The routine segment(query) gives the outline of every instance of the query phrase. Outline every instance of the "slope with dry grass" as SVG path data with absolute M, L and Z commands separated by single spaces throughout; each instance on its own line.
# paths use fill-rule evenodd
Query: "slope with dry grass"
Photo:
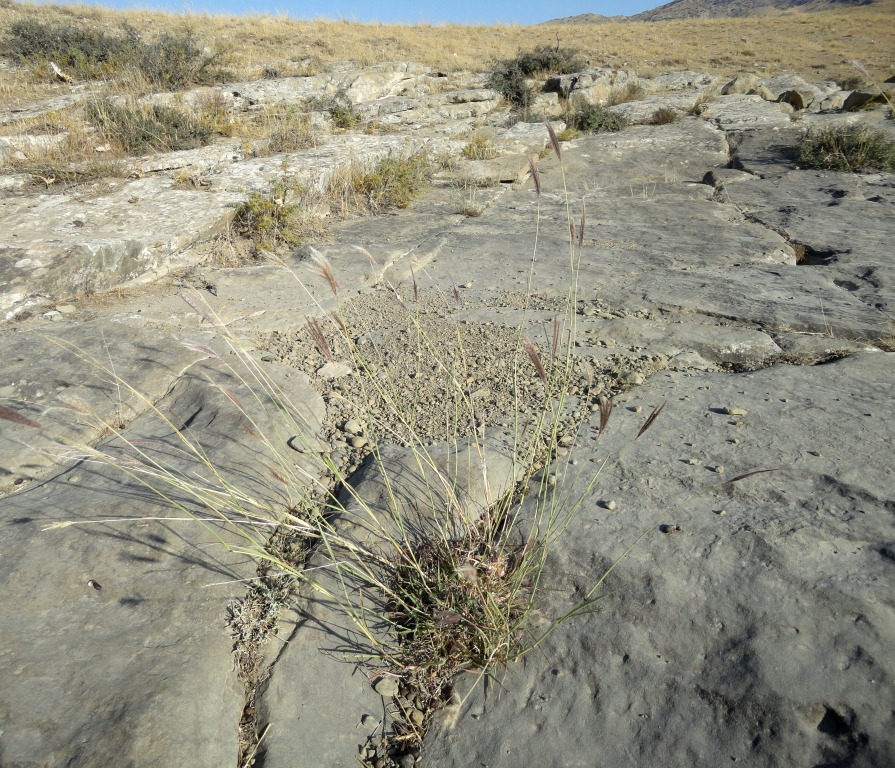
M 412 60 L 440 70 L 488 71 L 495 59 L 510 57 L 520 50 L 560 42 L 564 47 L 577 48 L 591 63 L 629 67 L 644 75 L 657 70 L 692 68 L 726 73 L 794 71 L 820 79 L 846 78 L 852 74 L 849 61 L 860 57 L 881 80 L 890 76 L 895 50 L 895 0 L 841 10 L 767 18 L 703 19 L 649 23 L 514 26 L 401 25 L 365 24 L 347 21 L 297 20 L 284 16 L 247 17 L 197 14 L 182 15 L 147 11 L 116 11 L 84 5 L 41 5 L 14 3 L 0 8 L 0 30 L 5 31 L 14 21 L 33 16 L 48 24 L 79 24 L 109 30 L 128 23 L 147 39 L 192 28 L 203 41 L 226 54 L 226 63 L 240 79 L 257 77 L 272 66 L 281 74 L 303 74 L 334 61 L 354 60 L 360 66 L 383 61 Z M 20 74 L 0 69 L 0 99 L 12 98 L 32 81 Z M 482 57 L 481 51 L 488 51 L 491 58 Z

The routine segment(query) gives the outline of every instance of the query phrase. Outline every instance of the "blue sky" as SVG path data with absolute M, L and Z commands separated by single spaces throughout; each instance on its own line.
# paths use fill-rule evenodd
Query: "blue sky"
M 284 14 L 296 19 L 339 18 L 361 21 L 396 22 L 410 23 L 425 22 L 435 23 L 446 22 L 477 24 L 512 23 L 533 24 L 555 18 L 591 13 L 631 15 L 663 4 L 663 0 L 610 0 L 605 2 L 533 0 L 444 0 L 440 2 L 412 2 L 406 0 L 262 0 L 129 0 L 81 0 L 89 4 L 120 8 L 139 8 L 246 15 L 267 13 L 271 15 Z

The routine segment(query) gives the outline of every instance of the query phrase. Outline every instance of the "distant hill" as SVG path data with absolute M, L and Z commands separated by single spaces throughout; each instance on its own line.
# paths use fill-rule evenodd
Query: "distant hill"
M 673 0 L 671 2 L 633 16 L 615 16 L 609 17 L 599 14 L 582 14 L 575 16 L 555 19 L 545 23 L 578 24 L 635 21 L 658 21 L 703 18 L 738 17 L 773 15 L 792 10 L 807 11 L 829 10 L 851 6 L 874 4 L 878 0 Z
M 621 15 L 611 16 L 607 16 L 600 14 L 588 13 L 556 19 L 543 23 L 548 24 L 586 24 L 611 23 L 627 21 L 627 17 Z
M 679 19 L 755 16 L 772 14 L 790 10 L 815 11 L 870 4 L 875 0 L 675 0 L 654 9 L 629 17 L 629 21 L 657 21 Z

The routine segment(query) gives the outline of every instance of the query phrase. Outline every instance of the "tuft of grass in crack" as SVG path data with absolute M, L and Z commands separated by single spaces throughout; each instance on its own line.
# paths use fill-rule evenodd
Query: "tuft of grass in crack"
M 120 104 L 108 99 L 100 99 L 87 104 L 85 117 L 93 124 L 106 140 L 113 143 L 128 153 L 162 152 L 196 148 L 210 144 L 215 132 L 215 125 L 203 114 L 195 115 L 180 109 L 156 104 L 142 104 L 132 101 Z
M 885 133 L 859 125 L 845 125 L 843 126 L 832 126 L 818 130 L 810 130 L 803 135 L 797 147 L 797 156 L 799 165 L 806 168 L 853 172 L 857 173 L 882 171 L 895 172 L 895 140 L 889 139 Z
M 634 81 L 629 81 L 623 85 L 613 88 L 607 96 L 606 105 L 612 106 L 635 101 L 641 98 L 645 95 L 645 90 L 641 83 Z
M 480 133 L 473 136 L 467 145 L 462 149 L 462 154 L 466 159 L 475 160 L 479 160 L 490 159 L 497 156 L 497 151 L 494 147 L 489 136 Z

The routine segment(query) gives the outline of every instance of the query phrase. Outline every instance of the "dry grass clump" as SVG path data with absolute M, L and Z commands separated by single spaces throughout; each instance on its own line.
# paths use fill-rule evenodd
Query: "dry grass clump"
M 485 134 L 479 133 L 474 135 L 466 146 L 462 149 L 462 155 L 466 158 L 472 160 L 479 160 L 490 159 L 497 156 L 498 152 L 492 144 L 490 137 Z
M 266 136 L 266 143 L 263 154 L 273 154 L 285 152 L 294 152 L 313 147 L 317 144 L 317 134 L 312 125 L 310 116 L 295 109 L 287 109 L 276 111 L 266 111 L 260 119 L 256 121 L 256 129 Z M 263 153 L 256 149 L 252 154 L 259 155 Z
M 371 168 L 347 165 L 335 173 L 328 186 L 327 197 L 332 200 L 337 212 L 343 215 L 354 212 L 379 213 L 389 209 L 408 207 L 412 201 L 428 184 L 433 168 L 433 160 L 426 151 L 416 151 L 408 153 L 392 154 L 380 160 Z
M 120 154 L 111 147 L 104 145 L 104 140 L 84 120 L 80 109 L 49 112 L 39 117 L 17 122 L 8 126 L 10 140 L 0 163 L 0 172 L 29 174 L 36 185 L 48 188 L 54 185 L 73 185 L 110 177 L 126 176 L 129 169 Z
M 654 125 L 661 125 L 675 123 L 682 117 L 678 111 L 670 107 L 661 107 L 654 112 L 650 117 L 649 124 Z
M 820 130 L 805 132 L 798 145 L 798 162 L 802 167 L 859 173 L 866 172 L 895 172 L 895 142 L 882 132 L 858 125 L 829 126 Z
M 606 100 L 606 106 L 612 106 L 635 101 L 643 97 L 645 93 L 644 87 L 637 81 L 629 81 L 622 86 L 613 88 L 609 93 Z
M 107 141 L 114 143 L 126 153 L 163 152 L 197 148 L 209 144 L 215 133 L 215 125 L 201 113 L 197 115 L 179 108 L 155 104 L 143 104 L 132 101 L 120 104 L 108 99 L 100 99 L 87 103 L 86 117 Z

